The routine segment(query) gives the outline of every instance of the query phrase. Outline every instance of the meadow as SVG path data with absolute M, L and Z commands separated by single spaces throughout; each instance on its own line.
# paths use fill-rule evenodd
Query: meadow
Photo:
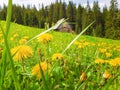
M 0 30 L 0 77 L 1 75 L 0 82 L 0 86 L 1 90 L 56 90 L 119 90 L 120 86 L 120 81 L 119 83 L 120 77 L 120 41 L 118 40 L 107 39 L 94 37 L 83 35 L 78 38 L 67 51 L 63 53 L 63 52 L 67 46 L 77 35 L 69 33 L 56 32 L 53 30 L 47 33 L 46 33 L 35 39 L 30 42 L 26 43 L 29 40 L 40 33 L 44 31 L 44 29 L 40 29 L 31 27 L 24 26 L 13 23 L 11 23 L 10 32 L 9 32 L 7 41 L 9 42 L 8 45 L 9 46 L 13 62 L 14 74 L 12 70 L 9 59 L 11 59 L 6 55 L 5 50 L 5 41 L 3 37 L 4 36 L 1 29 Z M 0 23 L 4 30 L 5 30 L 6 26 L 6 22 L 4 21 L 0 21 Z M 16 80 L 13 79 L 16 78 Z

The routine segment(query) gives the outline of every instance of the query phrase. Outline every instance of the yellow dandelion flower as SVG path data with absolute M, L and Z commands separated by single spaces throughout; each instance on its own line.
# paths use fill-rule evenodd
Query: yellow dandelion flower
M 3 43 L 4 43 L 4 39 L 3 38 L 0 42 Z
M 96 45 L 101 46 L 101 44 L 99 43 Z
M 40 42 L 46 43 L 52 40 L 53 38 L 54 37 L 50 34 L 46 33 L 47 34 L 44 34 L 37 38 L 39 43 Z
M 95 43 L 91 43 L 91 46 L 95 46 Z
M 83 43 L 76 41 L 75 40 L 74 44 L 79 46 L 77 47 L 81 49 L 83 48 L 84 48 L 84 47 Z
M 79 44 L 78 47 L 79 48 L 81 49 L 85 47 L 81 44 Z
M 15 39 L 12 37 L 9 39 L 12 41 Z
M 89 42 L 85 41 L 84 44 L 84 46 L 88 46 L 89 44 Z
M 111 57 L 111 53 L 107 53 L 106 51 L 105 55 L 106 53 L 106 57 Z
M 100 59 L 96 59 L 94 62 L 98 64 L 100 64 L 104 63 L 104 60 Z
M 113 59 L 108 63 L 112 66 L 120 66 L 120 58 L 116 58 L 114 59 Z
M 115 51 L 119 51 L 120 53 L 120 46 L 116 46 L 114 49 Z
M 32 56 L 33 52 L 31 48 L 29 46 L 25 45 L 22 45 L 15 47 L 11 49 L 12 56 L 13 55 L 15 56 L 12 58 L 16 61 L 22 60 Z M 14 55 L 14 54 L 15 54 L 16 55 Z
M 2 35 L 4 34 L 0 33 L 0 37 L 4 36 Z
M 102 41 L 101 46 L 106 46 L 107 44 L 103 42 Z
M 32 70 L 32 74 L 33 76 L 37 76 L 38 79 L 42 79 L 41 78 L 40 66 L 41 64 L 41 68 L 44 74 L 45 74 L 48 69 L 50 68 L 50 64 L 49 64 L 45 61 L 43 62 L 41 62 L 40 65 L 38 64 L 34 66 Z
M 17 33 L 12 36 L 15 38 L 19 36 L 19 35 Z
M 106 49 L 99 49 L 99 52 L 104 53 L 108 50 Z
M 52 59 L 53 60 L 59 59 L 62 60 L 63 59 L 63 55 L 60 53 L 55 53 L 57 54 L 53 54 Z
M 24 36 L 23 38 L 27 40 L 29 39 L 29 36 Z
M 75 45 L 79 45 L 80 42 L 76 41 L 74 43 Z
M 106 70 L 105 71 L 103 74 L 103 78 L 106 79 L 110 79 L 111 78 L 111 74 Z
M 109 63 L 109 60 L 104 60 L 104 63 Z
M 27 40 L 23 38 L 19 40 L 19 44 L 24 44 L 28 41 Z

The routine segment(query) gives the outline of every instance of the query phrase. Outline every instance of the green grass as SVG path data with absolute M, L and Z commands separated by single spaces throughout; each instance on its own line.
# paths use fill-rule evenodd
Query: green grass
M 36 28 L 20 25 L 15 23 L 11 23 L 10 31 L 11 31 L 9 34 L 9 36 L 11 36 L 16 33 L 18 33 L 20 37 L 27 36 L 29 36 L 29 39 L 35 36 L 36 35 L 37 35 L 45 30 L 43 29 Z M 56 38 L 54 38 L 54 41 L 57 41 L 58 39 L 58 43 L 65 42 L 66 42 L 66 45 L 68 45 L 71 40 L 75 38 L 76 35 L 74 35 L 70 33 L 64 33 L 52 31 L 49 32 L 53 34 L 52 35 Z M 99 42 L 105 42 L 110 44 L 111 43 L 116 44 L 120 44 L 120 41 L 119 40 L 115 40 L 102 38 L 95 37 L 83 35 L 77 40 L 80 41 L 78 40 L 83 40 L 83 39 L 88 41 L 96 43 Z M 0 22 L 2 25 L 5 30 L 5 25 L 6 25 L 5 21 L 0 21 Z M 61 44 L 58 44 L 58 48 L 59 46 Z M 64 46 L 66 47 L 65 44 Z
M 69 33 L 64 33 L 60 32 L 50 31 L 49 33 L 53 36 L 53 40 L 52 40 L 46 44 L 40 43 L 38 43 L 36 39 L 28 43 L 27 45 L 31 47 L 33 51 L 33 56 L 29 58 L 24 60 L 25 67 L 26 73 L 23 73 L 22 65 L 20 61 L 18 62 L 14 61 L 15 69 L 15 73 L 16 71 L 18 81 L 20 85 L 20 88 L 24 90 L 43 90 L 47 88 L 49 88 L 49 90 L 80 90 L 84 88 L 87 90 L 94 90 L 92 89 L 99 90 L 99 89 L 106 90 L 106 89 L 110 90 L 114 89 L 115 90 L 119 89 L 120 82 L 119 84 L 120 75 L 119 77 L 120 71 L 119 66 L 114 67 L 108 64 L 96 64 L 95 65 L 94 60 L 99 58 L 110 61 L 111 59 L 120 58 L 120 50 L 119 52 L 120 46 L 120 41 L 118 40 L 107 39 L 94 37 L 90 36 L 82 35 L 78 40 L 81 44 L 77 45 L 73 44 L 63 55 L 63 59 L 61 60 L 52 60 L 52 55 L 56 53 L 62 53 L 67 46 L 67 45 L 77 36 Z M 29 38 L 28 40 L 35 36 L 44 31 L 44 29 L 41 29 L 30 27 L 25 26 L 13 23 L 11 23 L 10 31 L 8 34 L 9 47 L 12 48 L 20 45 L 19 42 L 24 36 L 28 36 Z M 51 65 L 51 69 L 47 73 L 42 75 L 43 76 L 41 80 L 37 80 L 37 78 L 31 75 L 32 70 L 34 66 L 40 62 L 45 61 L 45 60 Z M 4 81 L 2 89 L 5 90 L 14 90 L 16 85 L 12 83 L 13 79 L 11 76 L 12 74 L 11 67 L 9 63 L 5 63 L 8 65 L 5 74 Z M 108 70 L 109 72 L 112 76 L 110 79 L 105 80 L 102 76 L 105 70 Z M 81 80 L 80 77 L 82 73 L 83 71 L 87 77 L 88 78 L 84 81 Z M 4 21 L 0 21 L 1 26 L 2 25 L 3 29 L 6 29 L 6 22 Z M 100 52 L 99 49 L 106 49 L 108 50 L 104 53 Z M 4 48 L 4 43 L 0 42 L 0 48 Z M 10 39 L 15 35 L 13 34 L 18 34 L 18 36 L 12 40 Z M 108 57 L 107 58 L 106 53 L 110 53 L 111 55 L 112 56 Z M 2 61 L 0 61 L 0 71 L 2 67 Z M 0 37 L 0 41 L 2 41 L 3 37 Z M 40 49 L 40 53 L 39 55 L 38 49 Z M 1 31 L 0 29 L 0 33 L 2 33 Z M 81 46 L 82 48 L 79 47 Z

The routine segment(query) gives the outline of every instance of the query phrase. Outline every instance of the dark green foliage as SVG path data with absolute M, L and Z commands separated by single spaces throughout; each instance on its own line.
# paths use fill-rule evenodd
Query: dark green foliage
M 119 36 L 120 30 L 120 14 L 117 6 L 118 4 L 117 5 L 117 0 L 111 0 L 110 5 L 109 11 L 108 12 L 106 16 L 108 17 L 106 17 L 105 28 L 106 32 L 105 33 L 105 37 L 115 39 L 120 39 L 120 34 Z
M 67 13 L 66 11 L 67 19 L 68 17 L 70 22 L 74 22 L 75 20 L 76 11 L 75 10 L 75 6 L 72 1 L 69 1 L 69 3 L 67 7 Z
M 60 8 L 59 19 L 66 18 L 66 3 L 65 2 L 61 3 L 63 2 L 60 3 Z
M 101 21 L 102 19 L 100 9 L 98 3 L 99 2 L 94 2 L 93 7 L 93 16 L 95 20 L 94 28 L 95 30 L 95 36 L 97 36 L 101 37 L 102 35 L 102 28 L 101 23 L 102 25 Z
M 77 9 L 76 16 L 76 26 L 75 30 L 76 28 L 76 33 L 80 33 L 82 30 L 82 13 L 83 9 L 81 5 L 79 5 Z
M 7 11 L 7 7 L 4 5 L 3 9 L 0 10 L 0 19 L 2 20 L 6 20 Z
M 67 7 L 66 14 L 66 15 L 69 20 L 67 21 L 71 22 L 75 22 L 76 14 L 76 9 L 75 4 L 71 1 L 69 1 L 69 3 Z M 75 30 L 75 25 L 72 25 L 73 30 Z
M 114 30 L 112 27 L 111 29 L 107 29 L 105 33 L 106 38 L 117 39 L 119 39 L 120 41 L 120 29 L 118 29 Z
M 89 25 L 89 24 L 95 20 L 95 17 L 94 19 L 93 14 L 94 14 L 90 6 L 88 1 L 87 1 L 86 14 L 86 26 L 85 24 L 84 28 Z M 93 35 L 93 27 L 89 28 L 89 30 L 85 33 L 88 35 Z M 84 21 L 83 20 L 83 22 L 84 22 Z
M 108 38 L 119 39 L 119 34 L 118 34 L 120 30 L 120 10 L 118 9 L 118 5 L 117 0 L 111 0 L 109 9 L 105 6 L 103 9 L 99 7 L 99 2 L 94 0 L 93 7 L 90 7 L 89 2 L 88 0 L 87 2 L 87 6 L 85 7 L 79 4 L 77 7 L 71 0 L 67 5 L 64 1 L 62 3 L 62 0 L 56 0 L 56 2 L 55 3 L 51 3 L 49 6 L 45 6 L 42 4 L 43 5 L 38 7 L 42 7 L 37 10 L 35 6 L 31 8 L 29 4 L 26 8 L 24 5 L 22 7 L 17 5 L 13 5 L 13 7 L 12 22 L 13 22 L 29 26 L 41 28 L 45 28 L 47 24 L 47 27 L 50 27 L 56 23 L 59 19 L 64 18 L 69 18 L 68 21 L 71 25 L 73 30 L 78 34 L 79 33 L 88 25 L 93 21 L 95 21 L 95 23 L 89 30 L 85 32 L 86 35 L 90 35 L 98 37 L 104 37 Z M 6 7 L 5 4 L 3 8 L 2 9 L 0 5 L 0 20 L 5 20 L 6 18 L 7 5 Z M 115 37 L 114 35 L 115 33 Z
M 19 6 L 13 5 L 13 10 L 11 10 L 15 13 L 12 13 L 12 21 L 15 22 L 22 24 L 23 23 L 23 19 L 22 19 L 18 17 L 22 17 L 22 12 L 23 14 L 21 7 Z
M 49 7 L 48 17 L 48 21 L 50 25 L 51 26 L 52 26 L 53 18 L 53 16 L 52 18 L 53 14 L 54 10 L 53 11 L 54 7 L 54 4 L 51 4 Z
M 86 9 L 83 9 L 82 16 L 83 16 L 82 19 L 82 30 L 86 27 L 87 19 L 87 14 Z
M 53 9 L 54 10 L 53 15 L 53 21 L 54 23 L 58 21 L 59 19 L 59 9 L 60 11 L 59 5 L 60 5 L 57 0 L 56 1 L 56 2 Z
M 102 30 L 102 35 L 105 36 L 105 31 L 106 25 L 105 24 L 107 20 L 107 16 L 108 12 L 107 6 L 106 6 L 104 7 L 103 7 L 102 20 L 102 28 L 103 32 Z

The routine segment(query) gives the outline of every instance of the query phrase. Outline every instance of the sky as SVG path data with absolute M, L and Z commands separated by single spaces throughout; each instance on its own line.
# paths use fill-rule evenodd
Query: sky
M 34 6 L 34 4 L 37 8 L 38 10 L 39 6 L 42 6 L 40 5 L 44 4 L 44 6 L 50 5 L 50 4 L 55 2 L 57 0 L 13 0 L 13 4 L 21 5 L 21 7 L 24 3 L 24 6 L 27 6 L 28 4 L 32 6 Z M 93 4 L 94 1 L 98 1 L 99 3 L 100 8 L 102 8 L 106 5 L 108 8 L 110 5 L 110 1 L 112 0 L 89 0 L 89 3 L 92 8 Z M 83 6 L 86 6 L 87 4 L 87 0 L 62 0 L 60 1 L 65 1 L 67 4 L 69 1 L 73 1 L 74 4 L 78 5 L 79 3 Z M 3 6 L 5 3 L 7 6 L 8 0 L 0 0 L 0 6 L 4 7 Z M 120 8 L 120 0 L 116 0 L 118 1 L 118 8 Z

